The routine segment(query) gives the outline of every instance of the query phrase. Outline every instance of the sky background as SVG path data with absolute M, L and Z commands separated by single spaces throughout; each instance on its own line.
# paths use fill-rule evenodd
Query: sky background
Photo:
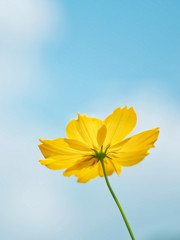
M 109 193 L 103 178 L 98 178 L 85 184 L 78 184 L 75 177 L 67 178 L 63 177 L 61 171 L 52 171 L 40 165 L 38 161 L 42 156 L 37 146 L 39 138 L 50 139 L 65 137 L 65 129 L 68 122 L 73 118 L 77 118 L 77 112 L 84 113 L 93 117 L 104 118 L 120 106 L 134 107 L 138 118 L 137 126 L 132 134 L 160 126 L 160 135 L 155 149 L 150 150 L 150 155 L 138 165 L 130 168 L 123 168 L 121 176 L 112 175 L 109 179 L 116 194 L 125 212 L 137 240 L 180 240 L 180 210 L 179 206 L 180 196 L 180 160 L 179 143 L 180 127 L 179 123 L 180 115 L 179 101 L 180 81 L 180 0 L 153 0 L 149 1 L 139 0 L 122 1 L 93 0 L 89 1 L 27 0 L 0 0 L 0 105 L 1 109 L 0 126 L 1 155 L 0 162 L 0 187 L 1 191 L 0 204 L 0 238 L 4 240 L 50 240 L 89 240 L 130 239 L 127 230 L 115 204 Z

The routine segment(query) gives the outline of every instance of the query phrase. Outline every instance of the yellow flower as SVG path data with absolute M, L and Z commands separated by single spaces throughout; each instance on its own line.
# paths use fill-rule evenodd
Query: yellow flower
M 78 182 L 85 183 L 99 176 L 103 177 L 104 175 L 100 159 L 104 158 L 104 162 L 107 175 L 112 175 L 114 171 L 119 175 L 121 172 L 121 168 L 131 166 L 136 164 L 143 160 L 143 158 L 149 154 L 147 150 L 154 147 L 154 142 L 158 139 L 159 132 L 158 127 L 138 134 L 123 140 L 135 127 L 137 119 L 135 111 L 132 107 L 128 109 L 127 107 L 117 109 L 103 121 L 99 119 L 88 117 L 84 114 L 83 116 L 78 113 L 78 120 L 73 119 L 68 124 L 66 130 L 67 138 L 60 138 L 53 140 L 45 140 L 39 139 L 42 143 L 39 147 L 45 158 L 39 162 L 52 170 L 59 170 L 66 169 L 62 175 L 70 177 L 72 174 L 78 178 Z

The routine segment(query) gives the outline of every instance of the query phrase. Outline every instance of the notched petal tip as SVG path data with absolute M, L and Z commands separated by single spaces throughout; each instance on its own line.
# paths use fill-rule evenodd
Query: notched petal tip
M 67 170 L 66 169 L 63 173 L 63 176 L 68 177 L 72 176 L 72 174 L 70 172 L 69 174 Z
M 43 144 L 39 144 L 38 147 L 41 152 L 42 152 Z
M 87 183 L 88 181 L 89 183 L 89 180 L 85 181 L 80 180 L 82 179 L 77 179 L 77 182 L 83 184 Z
M 155 128 L 157 129 L 158 135 L 159 136 L 160 131 L 160 127 Z
M 154 142 L 155 143 L 157 140 L 160 132 L 159 128 L 160 130 L 160 127 L 158 127 L 151 130 L 154 132 L 153 134 L 155 138 L 153 142 L 152 143 L 155 148 Z
M 78 114 L 78 120 L 84 115 L 81 115 L 78 111 L 77 116 Z
M 39 140 L 42 144 L 46 144 L 46 143 L 54 140 L 51 139 L 43 139 L 39 138 Z
M 45 166 L 46 165 L 45 160 L 46 159 L 43 159 L 39 160 L 39 163 L 42 163 L 40 164 Z

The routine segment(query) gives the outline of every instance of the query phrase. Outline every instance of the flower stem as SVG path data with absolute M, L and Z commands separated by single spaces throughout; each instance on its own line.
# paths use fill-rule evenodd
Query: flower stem
M 107 177 L 104 163 L 104 159 L 102 159 L 104 158 L 100 159 L 102 166 L 104 174 L 105 180 L 109 189 L 109 190 L 117 205 L 120 211 L 125 223 L 130 235 L 132 240 L 135 240 L 135 238 L 133 234 L 129 224 L 126 217 L 120 204 L 117 198 L 110 185 L 109 181 Z

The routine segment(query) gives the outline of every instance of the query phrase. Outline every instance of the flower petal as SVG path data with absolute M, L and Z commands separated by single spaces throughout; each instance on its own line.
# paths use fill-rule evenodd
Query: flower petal
M 96 159 L 95 161 L 95 159 L 91 157 L 87 157 L 86 159 L 80 162 L 78 162 L 72 166 L 68 168 L 67 168 L 65 172 L 67 173 L 75 170 L 80 170 L 84 168 L 90 167 L 95 164 Z
M 65 176 L 69 177 L 73 175 L 77 177 L 78 179 L 77 181 L 81 183 L 85 183 L 92 179 L 96 178 L 97 176 L 98 178 L 98 165 L 96 164 L 90 167 L 84 168 L 80 170 L 76 170 L 67 172 L 65 171 L 63 174 L 63 176 Z
M 103 144 L 107 133 L 107 129 L 105 125 L 101 125 L 103 126 L 99 129 L 97 136 L 97 140 L 100 148 Z
M 41 164 L 46 166 L 51 169 L 58 170 L 59 170 L 71 167 L 76 164 L 85 161 L 92 154 L 91 149 L 85 145 L 80 143 L 79 141 L 69 139 L 59 138 L 58 139 L 52 140 L 40 140 L 43 144 L 39 145 L 39 147 L 42 153 L 46 159 L 40 160 Z
M 120 143 L 110 147 L 110 151 L 109 156 L 114 160 L 112 161 L 123 166 L 131 166 L 136 164 L 143 160 L 145 156 L 149 154 L 147 150 L 154 147 L 154 143 L 157 139 L 159 134 L 159 132 L 158 128 L 154 128 L 156 129 L 149 130 L 133 136 L 127 139 Z
M 155 129 L 148 130 L 135 135 L 131 137 L 126 139 L 123 141 L 117 144 L 113 145 L 110 147 L 111 151 L 121 151 L 126 152 L 131 151 L 129 152 L 135 151 L 139 151 L 147 149 L 154 147 L 154 143 L 157 139 L 159 134 L 159 128 L 153 128 Z
M 137 119 L 136 114 L 133 108 L 132 107 L 128 109 L 127 110 L 127 106 L 122 109 L 120 107 L 118 108 L 110 115 L 104 120 L 104 124 L 106 125 L 107 131 L 106 140 L 105 138 L 104 146 L 106 146 L 110 144 L 112 145 L 117 143 L 119 142 L 127 136 L 134 128 L 136 124 Z
M 80 141 L 86 144 L 92 148 L 98 148 L 97 135 L 98 131 L 102 125 L 103 123 L 102 121 L 96 118 L 92 118 L 88 117 L 84 114 L 84 116 L 78 114 L 78 120 L 72 119 L 67 126 L 66 130 L 66 134 L 69 139 L 75 139 Z
M 60 155 L 61 156 L 55 156 L 57 157 L 50 158 L 39 160 L 39 162 L 43 165 L 44 165 L 50 169 L 53 170 L 60 170 L 65 169 L 69 167 L 70 167 L 75 164 L 76 161 L 79 161 L 80 158 L 79 157 L 75 158 L 64 158 L 64 157 Z
M 44 140 L 40 139 L 40 141 L 44 144 L 40 144 L 39 147 L 41 151 L 45 158 L 54 156 L 59 155 L 73 155 L 78 153 L 79 154 L 86 154 L 86 155 L 91 153 L 91 149 L 86 145 L 77 140 L 74 140 L 62 138 L 57 138 L 59 139 L 49 140 Z
M 147 151 L 139 151 L 135 152 L 122 152 L 118 154 L 119 155 L 113 158 L 113 162 L 117 165 L 119 164 L 120 166 L 127 167 L 132 166 L 139 163 L 141 161 L 149 154 Z
M 118 176 L 120 176 L 120 172 L 121 174 L 122 169 L 121 165 L 117 163 L 117 162 L 110 159 L 109 160 L 109 161 L 113 167 Z
M 100 162 L 96 163 L 93 164 L 94 159 L 91 159 L 89 163 L 89 167 L 87 167 L 87 164 L 83 166 L 83 164 L 81 165 L 79 169 L 76 167 L 71 167 L 66 170 L 63 174 L 65 176 L 69 177 L 73 175 L 77 177 L 78 178 L 78 182 L 85 183 L 90 180 L 95 178 L 99 176 L 102 177 L 104 177 L 104 175 L 101 163 Z M 113 165 L 109 162 L 109 159 L 105 159 L 104 161 L 106 173 L 108 176 L 112 175 L 115 170 Z
M 115 170 L 113 166 L 112 165 L 108 160 L 104 159 L 105 170 L 107 175 L 108 176 L 112 175 Z M 98 172 L 100 177 L 104 177 L 104 174 L 101 162 L 99 160 L 98 165 Z

